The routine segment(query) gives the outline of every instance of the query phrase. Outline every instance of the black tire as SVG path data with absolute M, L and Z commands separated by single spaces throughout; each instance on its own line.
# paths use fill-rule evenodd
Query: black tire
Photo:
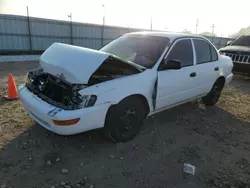
M 140 129 L 143 124 L 143 121 L 146 115 L 146 112 L 145 107 L 142 101 L 139 97 L 128 97 L 123 100 L 115 106 L 112 106 L 108 111 L 105 123 L 104 131 L 105 137 L 106 137 L 116 143 L 119 142 L 124 142 L 128 141 L 132 139 L 139 133 Z
M 224 81 L 222 79 L 218 79 L 214 84 L 211 90 L 206 96 L 202 97 L 202 103 L 208 106 L 211 106 L 216 104 L 220 97 L 222 89 L 223 89 L 224 85 Z

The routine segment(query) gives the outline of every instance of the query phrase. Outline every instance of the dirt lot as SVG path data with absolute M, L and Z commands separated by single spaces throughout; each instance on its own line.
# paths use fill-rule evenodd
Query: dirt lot
M 206 108 L 197 102 L 190 103 L 168 110 L 146 120 L 140 135 L 130 142 L 116 145 L 103 140 L 100 135 L 100 131 L 94 131 L 74 136 L 64 137 L 53 134 L 36 124 L 25 114 L 19 101 L 7 102 L 1 97 L 0 104 L 0 187 L 24 188 L 37 187 L 66 187 L 85 187 L 89 188 L 100 187 L 117 187 L 121 188 L 136 187 L 168 187 L 189 188 L 199 187 L 242 188 L 250 188 L 250 79 L 242 77 L 236 77 L 230 86 L 226 87 L 218 104 L 213 107 Z M 12 71 L 18 84 L 22 83 L 26 71 L 36 66 L 36 63 L 17 64 L 0 64 L 0 95 L 5 96 L 7 89 L 7 74 Z M 196 165 L 196 172 L 194 176 L 185 174 L 182 171 L 184 162 Z

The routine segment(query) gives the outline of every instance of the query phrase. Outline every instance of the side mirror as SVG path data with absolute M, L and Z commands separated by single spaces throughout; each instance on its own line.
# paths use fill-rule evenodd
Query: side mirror
M 174 70 L 181 69 L 181 62 L 179 60 L 175 60 L 173 59 L 171 60 L 164 60 L 164 62 L 165 63 L 161 64 L 160 69 L 161 70 L 176 69 Z
M 231 40 L 227 42 L 227 46 L 232 44 L 232 41 Z

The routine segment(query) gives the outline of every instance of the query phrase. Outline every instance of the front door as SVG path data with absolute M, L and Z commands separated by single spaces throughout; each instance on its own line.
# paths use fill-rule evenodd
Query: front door
M 156 107 L 156 111 L 163 109 L 193 98 L 198 95 L 196 90 L 194 89 L 197 84 L 196 73 L 194 67 L 194 58 L 193 47 L 191 39 L 180 39 L 174 43 L 166 57 L 167 61 L 172 59 L 181 61 L 182 68 L 177 70 L 164 70 L 158 71 L 158 85 L 157 90 Z

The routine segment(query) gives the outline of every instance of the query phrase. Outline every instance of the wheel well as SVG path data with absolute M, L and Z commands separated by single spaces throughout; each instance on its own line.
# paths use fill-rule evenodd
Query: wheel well
M 224 87 L 225 81 L 225 77 L 224 76 L 220 76 L 217 80 L 218 81 L 215 81 L 220 83 L 222 87 Z
M 146 114 L 144 115 L 147 116 L 149 114 L 150 108 L 147 100 L 146 97 L 140 94 L 136 94 L 128 96 L 126 98 L 134 97 L 139 99 L 139 101 L 140 99 L 143 104 L 145 109 Z
M 134 94 L 129 96 L 128 96 L 122 99 L 123 100 L 129 98 L 133 98 L 131 97 L 136 98 L 137 98 L 143 103 L 145 110 L 146 114 L 144 115 L 147 116 L 149 114 L 150 108 L 147 100 L 146 97 L 140 94 Z M 110 106 L 112 107 L 116 106 L 114 105 Z
M 128 96 L 123 99 L 122 100 L 133 97 L 138 98 L 143 104 L 146 110 L 145 111 L 145 116 L 147 116 L 149 114 L 150 108 L 147 100 L 146 97 L 140 94 L 136 94 Z M 105 124 L 106 126 L 107 117 L 111 111 L 116 105 L 115 103 L 115 105 L 111 105 L 108 110 L 106 114 L 105 120 Z

